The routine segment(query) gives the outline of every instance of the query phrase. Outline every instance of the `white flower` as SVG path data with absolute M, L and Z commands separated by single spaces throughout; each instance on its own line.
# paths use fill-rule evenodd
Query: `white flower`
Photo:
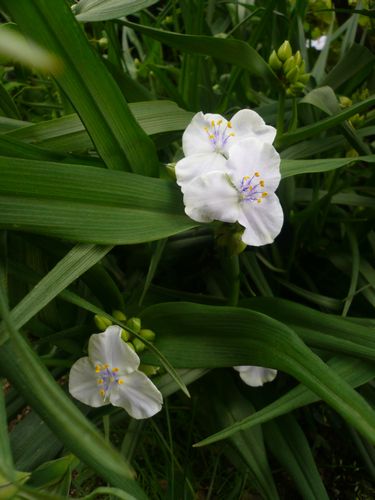
M 244 109 L 236 113 L 230 121 L 218 114 L 204 114 L 200 112 L 196 114 L 184 132 L 182 141 L 185 158 L 177 162 L 175 170 L 178 183 L 191 181 L 199 175 L 215 170 L 225 170 L 225 160 L 230 154 L 232 147 L 245 139 L 256 138 L 260 141 L 272 144 L 277 131 L 272 127 L 265 124 L 264 120 L 255 111 Z
M 255 366 L 235 366 L 234 369 L 240 372 L 240 377 L 243 381 L 246 384 L 253 387 L 258 387 L 263 385 L 264 383 L 273 381 L 277 374 L 277 370 L 273 369 Z
M 191 218 L 199 222 L 210 222 L 214 220 L 231 223 L 238 222 L 245 228 L 242 238 L 243 242 L 249 245 L 258 246 L 271 243 L 280 232 L 283 222 L 283 212 L 275 191 L 280 181 L 280 159 L 278 154 L 270 143 L 251 138 L 243 140 L 232 146 L 228 161 L 220 155 L 211 155 L 212 163 L 208 160 L 207 172 L 200 175 L 186 175 L 176 167 L 177 181 L 184 195 L 185 212 Z M 190 161 L 189 157 L 178 163 Z M 196 169 L 192 163 L 190 171 Z M 196 154 L 190 160 L 196 159 Z
M 140 362 L 138 355 L 120 338 L 122 329 L 118 326 L 110 326 L 102 333 L 92 335 L 89 340 L 88 351 L 89 356 L 81 358 L 74 363 L 71 369 L 69 379 L 69 391 L 73 397 L 86 404 L 93 407 L 98 407 L 110 404 L 124 408 L 134 419 L 148 418 L 161 410 L 162 406 L 162 395 L 146 375 L 138 370 Z
M 318 51 L 322 51 L 327 41 L 327 36 L 325 35 L 323 35 L 317 39 L 313 40 L 306 40 L 306 45 L 307 47 L 311 47 L 317 50 Z

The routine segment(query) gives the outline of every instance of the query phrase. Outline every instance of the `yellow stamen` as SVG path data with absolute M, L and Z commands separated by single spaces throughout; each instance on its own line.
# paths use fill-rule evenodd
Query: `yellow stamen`
M 257 203 L 261 203 L 262 199 L 259 198 L 257 201 Z
M 98 373 L 102 370 L 101 369 L 100 365 L 96 365 L 95 368 L 96 373 Z
M 232 125 L 230 121 L 227 122 L 227 127 L 230 128 L 232 128 Z
M 214 135 L 210 134 L 209 137 L 210 139 L 214 139 Z
M 234 133 L 230 133 L 229 135 L 230 137 L 234 137 L 236 135 Z
M 268 196 L 268 193 L 267 192 L 263 192 L 262 195 L 262 197 L 264 197 Z
M 204 129 L 207 133 L 208 130 L 208 127 L 206 126 L 205 125 Z
M 125 382 L 121 379 L 120 379 L 116 382 L 120 385 L 124 383 Z
M 259 172 L 255 172 L 254 176 L 255 174 L 255 177 L 260 177 L 260 173 Z
M 244 179 L 246 181 L 251 177 L 249 176 L 244 176 L 243 180 Z
M 115 378 L 114 377 L 110 377 L 110 379 L 109 379 L 111 383 L 114 382 Z
M 220 119 L 217 121 L 217 125 L 219 125 L 219 127 L 222 123 L 222 119 Z
M 104 383 L 103 379 L 98 379 L 97 382 L 98 385 L 100 385 Z
M 215 126 L 215 122 L 213 119 L 211 122 L 211 126 L 214 127 Z
M 259 183 L 261 187 L 264 187 L 264 180 L 261 180 Z
M 105 369 L 107 369 L 109 366 L 109 364 L 104 364 L 103 367 Z
M 112 371 L 114 372 L 118 372 L 119 370 L 119 368 L 115 367 L 115 369 L 114 367 Z
M 106 396 L 105 395 L 105 392 L 102 388 L 99 392 L 102 397 Z

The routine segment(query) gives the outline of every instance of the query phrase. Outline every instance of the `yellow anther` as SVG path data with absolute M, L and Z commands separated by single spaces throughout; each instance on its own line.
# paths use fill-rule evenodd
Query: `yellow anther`
M 217 125 L 219 125 L 219 127 L 222 123 L 222 119 L 220 119 L 217 121 Z
M 257 198 L 257 203 L 261 203 L 262 199 L 260 197 L 258 200 Z
M 95 368 L 96 373 L 98 373 L 102 370 L 101 369 L 100 365 L 96 365 Z
M 261 187 L 264 187 L 264 180 L 261 180 L 259 183 Z
M 244 176 L 243 180 L 247 181 L 250 177 L 251 176 Z
M 211 122 L 211 126 L 214 127 L 215 126 L 215 122 L 213 119 Z
M 268 196 L 268 193 L 267 192 L 263 192 L 262 195 L 262 197 L 264 197 Z
M 97 382 L 98 385 L 100 385 L 104 383 L 103 380 L 104 379 L 98 379 Z
M 121 379 L 120 379 L 116 382 L 120 385 L 124 383 L 125 382 Z
M 107 369 L 109 366 L 109 364 L 104 364 L 103 367 L 105 369 Z
M 106 396 L 105 395 L 105 392 L 102 388 L 99 392 L 102 397 Z
M 254 176 L 255 174 L 255 177 L 260 177 L 260 173 L 259 172 L 255 172 Z
M 230 137 L 234 137 L 236 135 L 234 133 L 230 133 L 229 135 Z
M 227 127 L 230 128 L 232 128 L 232 125 L 230 121 L 227 122 Z
M 119 368 L 115 367 L 115 369 L 114 367 L 112 371 L 114 372 L 118 372 L 119 370 Z
M 205 125 L 204 129 L 207 133 L 208 130 L 208 127 L 206 126 Z
M 210 134 L 209 137 L 210 139 L 214 139 L 214 135 Z
M 112 384 L 113 383 L 115 379 L 114 377 L 110 377 L 109 380 Z

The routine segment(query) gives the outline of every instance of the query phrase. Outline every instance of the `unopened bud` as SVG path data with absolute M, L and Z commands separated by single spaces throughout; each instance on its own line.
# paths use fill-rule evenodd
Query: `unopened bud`
M 127 330 L 123 329 L 122 328 L 121 335 L 122 340 L 128 343 L 131 339 L 132 335 Z
M 283 66 L 283 70 L 285 74 L 292 70 L 292 69 L 296 67 L 295 60 L 293 56 L 291 56 L 284 62 Z
M 126 316 L 122 311 L 118 310 L 114 310 L 112 313 L 112 316 L 117 320 L 122 322 L 126 322 Z
M 298 78 L 299 74 L 298 68 L 296 67 L 294 67 L 285 75 L 287 80 L 292 83 L 296 82 Z
M 107 48 L 108 46 L 108 39 L 105 37 L 103 37 L 98 40 L 98 45 L 103 48 Z
M 269 58 L 269 64 L 274 71 L 278 71 L 282 66 L 282 63 L 278 57 L 275 50 L 273 50 Z
M 345 96 L 341 96 L 339 97 L 340 105 L 343 107 L 348 107 L 352 105 L 352 100 L 349 98 Z
M 289 41 L 285 40 L 281 46 L 279 48 L 277 52 L 277 54 L 279 58 L 282 62 L 284 62 L 289 58 L 292 56 L 292 49 L 290 45 Z
M 300 51 L 298 50 L 295 54 L 294 57 L 295 63 L 298 67 L 302 62 L 302 57 Z
M 145 345 L 140 339 L 136 338 L 133 339 L 133 344 L 136 352 L 139 353 L 145 350 L 146 346 Z
M 310 78 L 310 74 L 308 73 L 303 73 L 305 74 L 300 74 L 298 78 L 298 82 L 299 82 L 305 85 L 309 80 Z
M 143 364 L 141 362 L 138 369 L 144 373 L 145 375 L 149 376 L 149 377 L 154 375 L 157 374 L 160 369 L 160 367 L 151 365 Z
M 126 325 L 131 329 L 137 333 L 139 333 L 141 329 L 141 322 L 140 318 L 135 317 L 131 317 L 127 322 Z
M 141 329 L 140 332 L 141 337 L 151 342 L 155 340 L 155 334 L 152 330 L 148 329 Z
M 94 321 L 99 330 L 104 331 L 110 326 L 112 325 L 112 321 L 106 317 L 99 315 L 95 315 L 94 317 Z

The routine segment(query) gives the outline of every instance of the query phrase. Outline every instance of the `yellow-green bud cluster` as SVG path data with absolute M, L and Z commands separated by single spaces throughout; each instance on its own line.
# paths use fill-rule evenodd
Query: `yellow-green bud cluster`
M 143 352 L 147 347 L 142 339 L 152 343 L 155 339 L 155 333 L 149 329 L 141 329 L 141 319 L 137 317 L 132 317 L 128 319 L 122 311 L 114 310 L 111 315 L 120 322 L 126 324 L 126 327 L 122 329 L 121 336 L 122 340 L 126 342 L 128 346 L 136 352 L 139 353 Z M 99 330 L 103 331 L 114 323 L 111 320 L 104 316 L 99 315 L 95 315 L 94 318 L 95 323 Z M 133 332 L 139 335 L 141 338 L 136 337 Z
M 305 70 L 305 63 L 302 58 L 300 50 L 293 54 L 289 41 L 285 40 L 278 50 L 273 50 L 269 58 L 269 65 L 278 76 L 285 86 L 287 95 L 295 96 L 301 93 L 305 87 L 310 77 L 310 76 Z

